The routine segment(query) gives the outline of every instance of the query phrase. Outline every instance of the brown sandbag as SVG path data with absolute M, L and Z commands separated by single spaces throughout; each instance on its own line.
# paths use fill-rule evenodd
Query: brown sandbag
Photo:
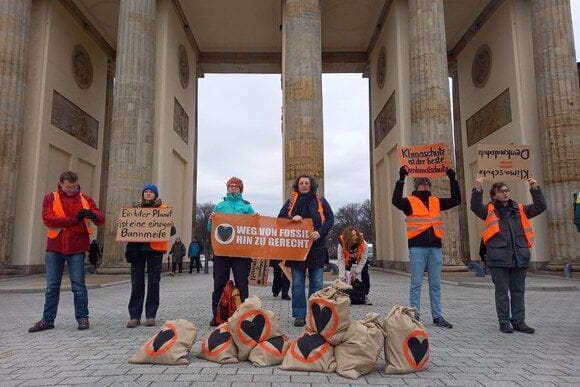
M 251 363 L 255 366 L 273 366 L 281 364 L 290 345 L 290 342 L 286 336 L 277 336 L 279 337 L 274 337 L 262 342 L 258 343 L 251 351 L 248 358 Z
M 158 333 L 157 333 L 142 346 L 135 355 L 129 359 L 129 363 L 142 364 L 189 365 L 188 355 L 194 343 L 197 336 L 197 328 L 192 322 L 182 319 L 166 321 Z
M 337 366 L 334 354 L 334 346 L 327 342 L 324 337 L 319 334 L 306 332 L 301 336 L 290 344 L 280 368 L 286 370 L 311 371 L 331 373 L 335 371 Z
M 249 297 L 236 311 L 230 318 L 228 322 L 230 326 L 232 337 L 238 349 L 238 360 L 241 361 L 247 360 L 250 353 L 255 346 L 259 343 L 274 337 L 282 336 L 284 334 L 280 327 L 280 323 L 272 311 L 262 309 L 260 299 L 256 297 Z
M 231 336 L 229 324 L 227 322 L 220 325 L 205 337 L 201 344 L 201 352 L 196 356 L 213 362 L 225 364 L 238 363 L 238 350 Z
M 335 347 L 335 356 L 337 363 L 337 373 L 344 377 L 355 379 L 374 370 L 381 352 L 384 348 L 385 334 L 379 320 L 380 317 L 378 313 L 368 313 L 366 319 L 358 321 L 352 321 L 349 326 L 344 338 L 343 342 Z
M 403 306 L 395 305 L 386 317 L 383 324 L 383 328 L 387 335 L 384 348 L 386 364 L 385 373 L 390 374 L 399 374 L 420 371 L 426 368 L 429 364 L 430 350 L 428 335 L 422 323 L 415 318 L 416 312 L 416 308 Z
M 306 321 L 306 328 L 307 332 L 318 333 L 322 335 L 327 341 L 333 345 L 337 345 L 341 343 L 352 319 L 350 313 L 350 307 L 351 303 L 348 295 L 335 287 L 329 286 L 313 294 L 308 301 Z

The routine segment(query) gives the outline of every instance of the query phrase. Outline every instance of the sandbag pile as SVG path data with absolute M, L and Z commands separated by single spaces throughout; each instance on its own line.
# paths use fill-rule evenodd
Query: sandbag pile
M 135 355 L 129 359 L 129 363 L 142 364 L 189 365 L 187 357 L 194 343 L 197 336 L 197 329 L 192 322 L 182 319 L 166 321 L 158 333 L 157 333 L 142 346 Z

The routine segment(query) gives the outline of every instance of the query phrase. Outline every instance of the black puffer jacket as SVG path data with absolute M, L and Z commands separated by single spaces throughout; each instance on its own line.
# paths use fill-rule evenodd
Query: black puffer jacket
M 495 213 L 499 220 L 500 232 L 491 238 L 487 244 L 486 266 L 491 267 L 529 268 L 530 252 L 526 240 L 517 203 L 512 200 L 508 201 L 506 207 L 494 199 Z M 546 208 L 546 201 L 540 188 L 530 189 L 532 197 L 533 203 L 528 205 L 524 205 L 524 214 L 530 219 L 544 212 Z M 471 200 L 471 210 L 480 218 L 485 220 L 487 216 L 487 205 L 483 204 L 483 190 L 473 190 Z

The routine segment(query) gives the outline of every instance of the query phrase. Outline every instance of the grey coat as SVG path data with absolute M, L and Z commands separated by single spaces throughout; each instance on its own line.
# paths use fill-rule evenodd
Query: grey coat
M 487 267 L 506 267 L 529 268 L 530 252 L 526 242 L 524 230 L 521 224 L 520 215 L 517 203 L 510 199 L 506 207 L 499 202 L 493 201 L 496 215 L 499 219 L 500 233 L 495 235 L 488 241 L 486 263 Z M 540 188 L 530 189 L 531 196 L 534 204 L 524 205 L 524 211 L 527 217 L 530 219 L 544 212 L 546 208 L 546 201 Z M 485 220 L 487 216 L 487 204 L 483 205 L 483 190 L 479 191 L 474 189 L 471 198 L 471 210 L 480 218 Z

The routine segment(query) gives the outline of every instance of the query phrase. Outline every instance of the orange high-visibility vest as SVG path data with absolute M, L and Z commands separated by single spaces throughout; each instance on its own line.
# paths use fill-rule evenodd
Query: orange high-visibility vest
M 410 239 L 433 227 L 435 235 L 441 239 L 443 236 L 443 225 L 444 223 L 441 217 L 439 198 L 433 196 L 429 196 L 429 207 L 428 209 L 420 199 L 414 196 L 408 196 L 407 198 L 411 206 L 412 214 L 406 217 L 406 228 L 407 238 Z
M 168 241 L 160 241 L 156 242 L 149 242 L 150 246 L 153 250 L 158 251 L 166 252 L 168 249 Z M 162 208 L 167 208 L 168 206 L 164 204 L 163 204 L 159 207 Z
M 295 206 L 299 193 L 294 191 L 291 196 L 289 205 L 288 210 L 288 217 L 292 217 L 291 212 L 292 214 L 293 207 Z M 322 201 L 317 193 L 316 197 L 318 205 L 318 212 L 319 214 L 321 219 L 321 223 L 325 223 L 325 219 Z
M 356 253 L 356 258 L 357 264 L 360 263 L 361 258 L 364 251 L 366 247 L 366 243 L 363 239 L 359 244 Z M 350 257 L 350 253 L 349 249 L 345 246 L 345 242 L 342 235 L 340 235 L 339 238 L 340 242 L 343 247 L 343 254 L 345 262 L 349 263 Z
M 55 191 L 53 194 L 53 202 L 52 207 L 55 214 L 60 217 L 66 217 L 60 198 L 59 192 Z M 61 231 L 61 228 L 58 228 L 49 228 L 47 232 L 47 237 L 51 239 L 55 239 Z M 90 207 L 88 202 L 82 193 L 79 193 L 82 207 L 84 209 L 89 209 Z M 92 228 L 90 224 L 90 220 L 85 219 L 85 225 L 90 236 L 92 233 Z
M 495 208 L 494 204 L 490 202 L 488 205 L 488 211 L 487 216 L 484 222 L 484 228 L 482 236 L 483 242 L 487 245 L 488 241 L 494 236 L 500 232 L 499 220 L 495 213 Z M 521 223 L 527 243 L 527 247 L 530 248 L 533 246 L 535 233 L 534 235 L 531 223 L 525 213 L 523 204 L 519 204 L 518 207 L 520 215 Z

